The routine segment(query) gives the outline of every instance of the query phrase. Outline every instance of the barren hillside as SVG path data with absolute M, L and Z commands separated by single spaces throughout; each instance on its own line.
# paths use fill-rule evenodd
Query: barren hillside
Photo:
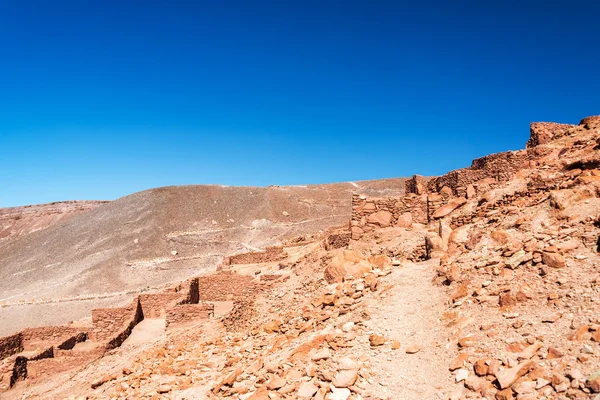
M 102 205 L 95 203 L 60 203 L 60 207 L 36 206 L 15 214 L 13 209 L 0 210 L 0 216 L 20 215 L 23 222 L 19 227 L 15 223 L 6 231 L 31 231 L 54 223 L 46 229 L 0 243 L 0 319 L 11 322 L 0 324 L 0 334 L 6 334 L 27 326 L 64 323 L 88 315 L 92 307 L 127 301 L 134 292 L 179 281 L 199 272 L 213 270 L 224 255 L 263 248 L 301 234 L 313 232 L 343 223 L 349 218 L 351 210 L 351 191 L 360 189 L 375 194 L 398 194 L 404 191 L 404 178 L 387 180 L 307 186 L 258 188 L 246 187 L 202 186 L 167 187 L 140 192 Z M 70 210 L 82 211 L 86 207 L 89 211 L 58 221 Z
M 92 209 L 107 202 L 104 201 L 64 201 L 45 204 L 6 208 L 0 208 L 0 244 L 7 240 L 22 236 L 44 229 L 69 217 Z

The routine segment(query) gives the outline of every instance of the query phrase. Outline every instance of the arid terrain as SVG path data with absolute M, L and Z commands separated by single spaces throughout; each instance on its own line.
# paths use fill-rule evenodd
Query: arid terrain
M 404 193 L 404 178 L 387 180 L 308 186 L 255 188 L 247 187 L 191 186 L 158 188 L 138 193 L 110 202 L 66 202 L 47 205 L 0 209 L 0 222 L 5 239 L 0 240 L 0 319 L 7 322 L 0 325 L 0 335 L 12 333 L 25 327 L 66 323 L 89 315 L 92 308 L 129 302 L 131 294 L 175 283 L 202 272 L 209 272 L 227 255 L 261 249 L 302 234 L 314 233 L 332 226 L 344 224 L 351 214 L 351 192 L 356 189 L 379 195 Z
M 0 399 L 319 399 L 323 400 L 452 399 L 600 399 L 600 116 L 584 118 L 579 124 L 532 123 L 530 140 L 522 150 L 490 155 L 473 161 L 471 166 L 439 176 L 299 187 L 240 188 L 211 186 L 168 187 L 141 192 L 65 218 L 42 229 L 19 228 L 0 244 L 0 321 Z

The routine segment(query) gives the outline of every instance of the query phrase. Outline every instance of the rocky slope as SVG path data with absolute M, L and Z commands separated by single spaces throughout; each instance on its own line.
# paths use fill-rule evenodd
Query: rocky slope
M 6 208 L 0 208 L 0 245 L 5 241 L 29 234 L 44 229 L 61 221 L 69 217 L 95 208 L 105 203 L 105 201 L 67 201 L 45 204 Z

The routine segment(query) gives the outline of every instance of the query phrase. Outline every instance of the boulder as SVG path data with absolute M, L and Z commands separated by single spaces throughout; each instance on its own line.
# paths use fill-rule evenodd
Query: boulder
M 350 276 L 359 277 L 372 269 L 372 265 L 356 250 L 343 250 L 342 252 L 337 254 L 330 262 L 324 270 L 324 275 L 328 283 L 342 282 L 344 278 Z
M 565 258 L 561 255 L 557 253 L 551 252 L 543 252 L 542 255 L 542 262 L 550 267 L 555 268 L 561 268 L 565 267 L 566 263 L 566 262 Z
M 399 216 L 397 222 L 396 221 L 396 226 L 405 228 L 409 228 L 411 227 L 413 222 L 412 218 L 412 214 L 409 212 L 405 212 Z
M 391 212 L 385 210 L 381 210 L 369 215 L 367 218 L 367 223 L 377 225 L 381 227 L 387 227 L 391 226 L 393 216 Z
M 465 197 L 456 198 L 452 199 L 446 204 L 442 206 L 433 213 L 433 218 L 437 219 L 445 217 L 456 209 L 464 205 L 467 201 Z

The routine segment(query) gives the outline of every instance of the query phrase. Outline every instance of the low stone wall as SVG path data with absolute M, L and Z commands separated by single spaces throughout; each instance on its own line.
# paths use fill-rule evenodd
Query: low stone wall
M 286 256 L 285 252 L 282 247 L 276 246 L 272 247 L 268 247 L 262 252 L 252 252 L 235 255 L 229 257 L 224 260 L 224 265 L 247 264 L 262 263 L 283 260 Z
M 120 346 L 130 335 L 134 327 L 140 322 L 144 319 L 144 317 L 141 305 L 139 298 L 136 298 L 132 307 L 133 313 L 128 314 L 131 319 L 127 322 L 127 324 L 124 328 L 109 339 L 106 346 L 106 350 L 111 350 Z
M 134 321 L 138 319 L 141 313 L 141 318 L 136 323 L 143 319 L 142 309 L 140 303 L 139 298 L 136 298 L 132 304 L 126 307 L 93 309 L 92 312 L 92 319 L 93 327 L 92 336 L 95 341 L 101 341 L 111 340 L 116 334 L 117 336 L 125 329 L 129 326 L 132 320 Z
M 215 274 L 199 277 L 199 299 L 203 301 L 227 301 L 237 297 L 241 297 L 254 291 L 257 284 L 252 277 L 235 273 L 230 271 L 223 271 Z
M 143 312 L 145 318 L 164 318 L 166 314 L 166 310 L 171 304 L 175 304 L 178 302 L 184 301 L 185 296 L 178 292 L 165 292 L 167 293 L 145 294 L 140 295 L 139 298 Z
M 486 178 L 490 178 L 499 182 L 508 180 L 519 170 L 528 166 L 529 161 L 535 158 L 535 152 L 524 150 L 512 151 L 494 154 L 473 160 L 471 167 L 452 171 L 442 176 L 429 180 L 427 188 L 429 192 L 439 192 L 445 187 L 451 190 L 454 195 L 459 196 L 465 196 L 468 186 Z
M 20 331 L 19 333 L 12 335 L 0 338 L 0 360 L 1 360 L 19 352 L 23 351 L 23 343 L 22 334 Z
M 48 343 L 57 344 L 70 338 L 82 332 L 82 329 L 68 326 L 42 326 L 44 327 L 27 328 L 22 331 L 24 348 L 27 348 L 29 344 L 34 345 L 38 343 Z
M 192 322 L 206 320 L 214 315 L 214 304 L 201 303 L 199 304 L 182 304 L 171 307 L 166 311 L 166 326 L 172 327 Z

